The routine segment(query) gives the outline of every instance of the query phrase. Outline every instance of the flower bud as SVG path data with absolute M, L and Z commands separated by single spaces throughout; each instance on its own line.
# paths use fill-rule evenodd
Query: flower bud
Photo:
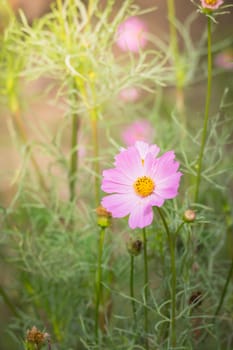
M 112 216 L 110 212 L 109 212 L 102 206 L 100 206 L 96 208 L 97 219 L 97 223 L 100 227 L 105 228 L 109 226 L 110 224 L 110 220 Z
M 38 346 L 45 342 L 45 340 L 49 338 L 49 334 L 47 333 L 42 332 L 38 330 L 34 325 L 30 330 L 27 330 L 26 337 L 26 341 L 30 343 L 36 344 Z
M 129 241 L 127 243 L 127 249 L 130 255 L 135 256 L 139 255 L 142 249 L 143 245 L 142 241 L 138 239 L 134 240 L 133 239 L 129 239 Z
M 197 291 L 195 292 L 190 296 L 189 301 L 189 305 L 191 305 L 195 307 L 197 307 L 201 305 L 202 303 L 203 296 L 202 293 L 203 292 Z
M 195 211 L 192 210 L 192 209 L 188 209 L 184 212 L 183 219 L 186 223 L 190 223 L 194 222 L 196 218 L 196 215 Z

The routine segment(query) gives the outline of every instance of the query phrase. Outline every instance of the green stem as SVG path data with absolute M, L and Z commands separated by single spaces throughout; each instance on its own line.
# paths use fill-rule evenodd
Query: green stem
M 0 294 L 2 297 L 5 303 L 14 315 L 14 316 L 19 317 L 19 315 L 14 305 L 9 298 L 7 294 L 2 286 L 0 286 Z
M 95 179 L 95 190 L 96 206 L 98 206 L 100 201 L 100 194 L 99 190 L 100 186 L 99 177 L 100 170 L 99 163 L 99 149 L 98 130 L 98 118 L 97 114 L 96 109 L 93 109 L 91 112 L 91 122 L 92 130 L 93 150 L 94 161 Z
M 77 177 L 78 161 L 78 148 L 77 150 L 78 140 L 79 120 L 77 113 L 72 110 L 72 124 L 71 145 L 71 153 L 70 160 L 69 177 L 69 181 L 70 199 L 71 203 L 73 201 L 75 197 Z M 75 89 L 75 83 L 72 87 L 71 98 L 71 102 L 74 98 L 74 93 L 73 89 Z M 73 104 L 72 103 L 71 108 L 73 108 Z
M 26 146 L 28 142 L 28 138 L 25 127 L 20 114 L 19 108 L 15 107 L 17 108 L 11 108 L 11 117 L 12 119 L 22 144 Z M 36 175 L 41 186 L 44 190 L 46 193 L 48 190 L 48 189 L 41 171 L 36 159 L 35 158 L 32 152 L 31 152 L 30 156 L 31 162 L 34 168 Z
M 211 95 L 212 73 L 212 64 L 211 43 L 211 20 L 208 16 L 208 73 L 207 90 L 205 108 L 204 123 L 203 127 L 202 138 L 199 156 L 197 167 L 197 171 L 196 186 L 194 201 L 197 202 L 199 197 L 199 192 L 201 177 L 202 168 L 202 164 L 204 152 L 206 141 L 207 135 L 207 131 L 209 116 L 209 111 Z
M 144 309 L 144 328 L 146 343 L 145 342 L 146 348 L 147 350 L 149 349 L 148 338 L 147 340 L 148 328 L 148 308 L 147 310 L 148 302 L 149 283 L 148 274 L 148 269 L 147 250 L 147 243 L 146 230 L 147 229 L 143 228 L 143 238 L 144 264 L 144 303 L 145 301 Z
M 171 265 L 171 305 L 172 303 L 171 312 L 171 343 L 173 348 L 177 347 L 176 346 L 176 259 L 175 255 L 176 239 L 175 235 L 172 236 L 162 210 L 158 207 L 157 208 L 158 212 L 162 220 L 165 230 L 167 234 L 170 253 Z
M 175 7 L 174 0 L 167 0 L 168 16 L 169 23 L 170 37 L 170 43 L 172 51 L 174 58 L 175 63 L 177 63 L 178 57 L 178 46 L 177 33 L 175 23 L 176 16 L 175 11 Z
M 169 23 L 170 39 L 170 43 L 173 59 L 174 57 L 174 63 L 176 74 L 176 102 L 177 108 L 182 118 L 183 125 L 183 129 L 185 128 L 186 124 L 186 120 L 184 110 L 184 103 L 183 78 L 183 73 L 180 66 L 179 59 L 179 51 L 177 34 L 177 30 L 175 24 L 176 17 L 174 0 L 167 0 L 168 17 Z
M 130 259 L 130 294 L 132 306 L 133 315 L 134 325 L 136 329 L 136 322 L 137 324 L 136 317 L 136 307 L 134 297 L 134 257 L 132 254 L 130 257 L 131 261 Z
M 233 271 L 233 257 L 232 260 L 228 273 L 226 281 L 222 292 L 220 300 L 215 312 L 214 317 L 216 317 L 220 311 L 222 306 L 227 292 L 228 286 L 230 282 Z
M 95 319 L 95 331 L 96 341 L 98 344 L 99 340 L 99 311 L 100 303 L 102 299 L 102 284 L 101 286 L 102 280 L 102 261 L 103 249 L 105 233 L 105 228 L 101 228 L 99 239 L 98 250 L 98 263 L 96 279 L 96 300 Z

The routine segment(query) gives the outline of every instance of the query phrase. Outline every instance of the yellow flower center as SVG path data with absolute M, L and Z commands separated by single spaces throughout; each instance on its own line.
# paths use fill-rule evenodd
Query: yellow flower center
M 155 185 L 153 181 L 150 177 L 144 176 L 140 177 L 135 181 L 134 185 L 134 189 L 136 193 L 136 194 L 142 197 L 146 197 L 150 195 L 153 191 L 155 187 Z
M 205 0 L 205 3 L 208 5 L 215 5 L 216 4 L 218 0 Z

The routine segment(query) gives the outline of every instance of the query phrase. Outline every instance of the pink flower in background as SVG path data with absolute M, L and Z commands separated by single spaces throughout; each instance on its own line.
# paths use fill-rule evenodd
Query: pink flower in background
M 230 49 L 219 53 L 215 56 L 215 65 L 221 68 L 228 69 L 230 70 L 233 69 L 233 50 Z
M 125 129 L 122 133 L 122 138 L 124 142 L 127 146 L 132 146 L 137 141 L 142 140 L 140 141 L 145 141 L 152 142 L 155 132 L 152 125 L 151 124 L 148 120 L 139 120 L 134 122 Z
M 129 225 L 132 229 L 145 227 L 151 224 L 153 219 L 153 212 L 152 207 L 155 206 L 161 207 L 166 199 L 170 199 L 177 196 L 180 179 L 182 174 L 177 171 L 179 167 L 179 163 L 175 161 L 175 155 L 173 151 L 166 152 L 162 157 L 157 157 L 160 150 L 158 146 L 154 145 L 150 145 L 139 140 L 135 145 L 122 150 L 115 158 L 115 168 L 103 171 L 102 190 L 110 194 L 102 199 L 101 204 L 116 218 L 120 218 L 129 215 Z
M 140 92 L 137 88 L 131 87 L 133 88 L 126 88 L 121 90 L 119 94 L 119 96 L 123 101 L 128 102 L 136 102 L 140 96 Z
M 146 25 L 145 22 L 138 17 L 134 16 L 136 17 L 130 17 L 120 24 L 117 31 L 117 37 L 116 42 L 119 48 L 124 51 L 138 52 L 138 51 L 146 46 L 147 42 L 146 34 L 148 30 Z
M 219 5 L 222 5 L 224 1 L 222 0 L 201 0 L 201 4 L 203 8 L 213 9 L 217 9 L 221 6 Z

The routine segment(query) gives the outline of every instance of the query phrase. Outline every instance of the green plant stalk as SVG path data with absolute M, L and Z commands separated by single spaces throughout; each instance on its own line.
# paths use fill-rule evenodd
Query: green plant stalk
M 179 68 L 180 70 L 179 59 L 179 50 L 178 45 L 177 30 L 175 24 L 176 17 L 174 0 L 167 0 L 168 17 L 169 23 L 170 38 L 170 42 L 172 53 L 173 54 L 176 73 L 176 102 L 177 108 L 182 118 L 184 128 L 186 124 L 186 120 L 184 110 L 184 97 L 183 84 L 180 79 L 180 75 Z
M 98 248 L 98 262 L 96 278 L 96 299 L 95 318 L 95 331 L 96 343 L 100 342 L 99 341 L 99 309 L 102 298 L 102 284 L 101 286 L 102 280 L 102 261 L 103 249 L 105 234 L 105 228 L 102 227 L 100 231 L 99 241 Z
M 136 327 L 137 329 L 136 324 L 137 323 L 136 316 L 136 306 L 134 298 L 134 260 L 135 260 L 133 255 L 131 255 L 130 258 L 130 294 L 132 306 L 133 317 L 135 329 Z
M 143 244 L 144 262 L 144 300 L 145 304 L 144 309 L 144 330 L 146 342 L 145 341 L 146 348 L 147 350 L 149 349 L 148 338 L 147 340 L 148 328 L 148 308 L 147 310 L 148 302 L 149 283 L 148 274 L 148 268 L 147 249 L 147 244 L 146 229 L 144 228 L 142 229 L 143 235 Z
M 19 315 L 14 305 L 11 301 L 7 294 L 2 286 L 0 286 L 0 294 L 5 303 L 14 315 L 15 317 L 19 317 Z
M 218 315 L 224 302 L 228 287 L 228 286 L 230 282 L 233 271 L 233 258 L 232 256 L 232 261 L 229 269 L 225 284 L 220 298 L 218 305 L 214 314 L 214 318 Z
M 209 118 L 209 111 L 211 95 L 212 79 L 212 55 L 211 50 L 212 52 L 211 45 L 211 20 L 208 16 L 208 21 L 207 25 L 208 29 L 208 73 L 207 90 L 205 108 L 204 123 L 203 127 L 202 138 L 199 156 L 197 167 L 196 188 L 195 191 L 194 201 L 197 202 L 199 198 L 199 191 L 201 178 L 202 166 L 203 158 L 205 147 L 207 135 L 208 122 Z
M 17 130 L 18 135 L 23 145 L 27 145 L 28 141 L 27 133 L 26 132 L 23 121 L 22 121 L 19 110 L 18 103 L 15 97 L 11 95 L 10 109 L 11 113 L 11 117 L 16 130 Z M 30 158 L 39 182 L 41 186 L 44 190 L 47 193 L 48 189 L 43 176 L 41 172 L 40 168 L 32 152 Z
M 100 194 L 99 190 L 100 186 L 99 175 L 100 171 L 99 162 L 99 149 L 98 130 L 98 118 L 96 109 L 95 108 L 91 110 L 91 124 L 92 130 L 93 150 L 94 161 L 95 181 L 95 190 L 96 206 L 98 206 L 100 201 Z
M 171 316 L 171 339 L 172 347 L 175 348 L 176 346 L 176 259 L 175 255 L 176 239 L 175 235 L 172 236 L 162 210 L 158 207 L 157 208 L 157 209 L 163 223 L 168 238 L 168 242 L 170 254 L 171 264 Z
M 71 144 L 71 153 L 70 160 L 69 177 L 69 181 L 70 199 L 71 203 L 74 200 L 75 196 L 77 179 L 78 163 L 78 148 L 77 150 L 78 142 L 79 121 L 79 118 L 77 114 L 72 110 L 72 123 Z M 71 100 L 73 100 L 73 91 L 72 94 Z M 77 86 L 74 84 L 73 89 Z

